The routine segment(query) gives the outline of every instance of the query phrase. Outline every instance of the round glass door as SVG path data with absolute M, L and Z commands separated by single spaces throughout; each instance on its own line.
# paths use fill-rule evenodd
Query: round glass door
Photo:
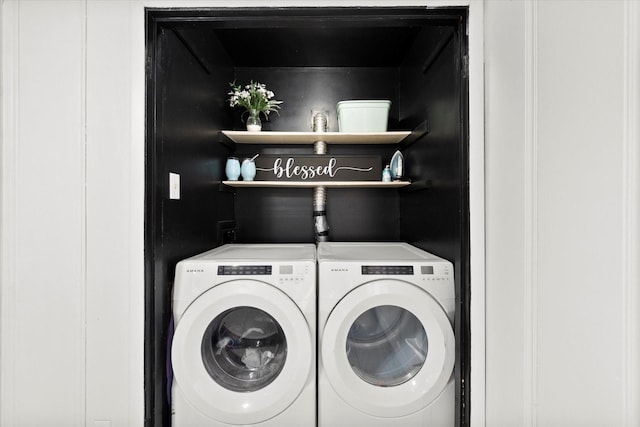
M 171 355 L 174 374 L 174 386 L 179 387 L 185 399 L 202 413 L 221 423 L 237 425 L 253 424 L 269 420 L 289 407 L 306 387 L 309 378 L 315 374 L 315 357 L 313 335 L 304 315 L 287 294 L 264 282 L 239 279 L 215 286 L 196 298 L 177 321 L 172 343 Z
M 279 323 L 269 314 L 259 309 L 252 307 L 239 307 L 227 310 L 216 317 L 208 326 L 202 339 L 202 358 L 206 369 L 210 376 L 219 384 L 229 390 L 241 392 L 258 390 L 270 384 L 280 373 L 286 361 L 287 355 L 287 343 L 285 335 Z
M 353 323 L 348 333 L 346 343 L 346 351 L 348 360 L 354 372 L 365 381 L 373 385 L 385 387 L 399 385 L 411 379 L 419 372 L 427 357 L 428 345 L 427 335 L 420 321 L 409 311 L 397 306 L 385 305 L 371 308 L 360 315 Z
M 455 342 L 452 325 L 442 306 L 426 291 L 410 283 L 400 280 L 382 279 L 367 283 L 355 288 L 341 299 L 332 310 L 321 334 L 321 370 L 337 394 L 349 405 L 365 413 L 382 418 L 394 418 L 406 416 L 426 407 L 437 398 L 447 385 L 452 376 L 455 357 Z

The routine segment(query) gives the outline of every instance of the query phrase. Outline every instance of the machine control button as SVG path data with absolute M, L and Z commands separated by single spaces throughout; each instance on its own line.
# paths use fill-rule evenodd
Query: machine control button
M 382 265 L 370 266 L 363 265 L 361 268 L 361 273 L 364 275 L 414 275 L 413 266 L 386 266 Z

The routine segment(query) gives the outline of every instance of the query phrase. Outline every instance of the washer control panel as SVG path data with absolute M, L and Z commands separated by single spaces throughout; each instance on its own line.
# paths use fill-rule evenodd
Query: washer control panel
M 219 276 L 234 275 L 247 275 L 251 276 L 258 275 L 271 275 L 273 269 L 271 265 L 219 265 L 218 268 L 217 273 Z
M 310 274 L 311 274 L 311 270 L 308 264 L 298 264 L 294 265 L 288 264 L 282 264 L 277 266 L 278 276 L 278 282 L 281 284 L 285 284 L 290 283 L 297 284 L 302 282 L 308 279 Z
M 290 264 L 262 265 L 235 264 L 231 265 L 219 265 L 217 268 L 217 276 L 272 276 L 277 279 L 279 283 L 299 283 L 307 279 L 312 271 L 308 264 Z

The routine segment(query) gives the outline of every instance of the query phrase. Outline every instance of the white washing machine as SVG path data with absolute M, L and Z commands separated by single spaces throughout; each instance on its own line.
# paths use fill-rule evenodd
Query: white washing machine
M 314 244 L 235 244 L 223 246 L 177 263 L 173 297 L 173 312 L 175 327 L 171 350 L 174 377 L 172 387 L 172 425 L 176 427 L 190 426 L 211 427 L 248 425 L 264 427 L 287 426 L 316 426 L 316 249 Z
M 453 374 L 455 343 L 452 325 L 454 313 L 454 269 L 450 262 L 405 243 L 319 243 L 318 248 L 319 281 L 318 320 L 319 353 L 318 368 L 318 426 L 350 426 L 384 427 L 392 426 L 430 426 L 452 427 L 455 422 L 455 387 Z

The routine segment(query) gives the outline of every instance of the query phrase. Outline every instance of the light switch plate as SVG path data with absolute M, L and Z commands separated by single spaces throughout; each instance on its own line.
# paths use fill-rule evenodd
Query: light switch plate
M 169 198 L 175 200 L 181 199 L 180 198 L 180 175 L 175 173 L 169 173 Z

